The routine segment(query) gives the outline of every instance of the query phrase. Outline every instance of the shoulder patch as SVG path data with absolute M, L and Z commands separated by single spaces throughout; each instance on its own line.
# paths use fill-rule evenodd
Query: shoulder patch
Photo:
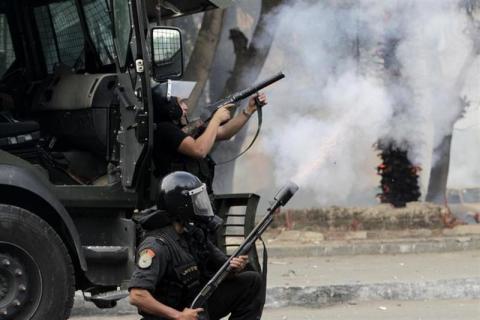
M 139 255 L 138 263 L 137 263 L 139 268 L 144 269 L 148 268 L 151 266 L 153 258 L 155 257 L 155 252 L 151 249 L 145 249 L 141 251 Z

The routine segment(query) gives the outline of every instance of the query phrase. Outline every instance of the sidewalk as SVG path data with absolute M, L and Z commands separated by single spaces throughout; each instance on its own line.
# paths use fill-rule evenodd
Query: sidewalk
M 389 230 L 379 230 L 347 231 L 343 232 L 335 231 L 318 232 L 298 230 L 287 230 L 279 229 L 269 230 L 264 236 L 270 256 L 275 257 L 327 256 L 350 255 L 391 254 L 458 252 L 468 250 L 480 250 L 480 225 L 461 225 L 451 229 L 414 229 L 393 231 Z M 261 246 L 257 250 L 261 253 Z

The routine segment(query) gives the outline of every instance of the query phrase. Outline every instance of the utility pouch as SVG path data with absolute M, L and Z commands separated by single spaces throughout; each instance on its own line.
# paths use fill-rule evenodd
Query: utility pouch
M 186 288 L 191 289 L 192 289 L 200 285 L 200 273 L 198 267 L 194 262 L 174 268 L 176 274 L 179 280 Z

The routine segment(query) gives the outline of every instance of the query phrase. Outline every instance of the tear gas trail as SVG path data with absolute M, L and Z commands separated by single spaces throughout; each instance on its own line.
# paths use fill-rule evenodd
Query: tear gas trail
M 371 166 L 365 166 L 375 154 L 371 150 L 379 135 L 388 128 L 388 123 L 384 119 L 389 119 L 391 110 L 390 101 L 385 91 L 377 80 L 360 77 L 353 72 L 344 74 L 338 79 L 333 79 L 326 84 L 318 99 L 321 103 L 323 115 L 316 114 L 316 110 L 301 115 L 294 111 L 297 106 L 286 106 L 276 102 L 272 102 L 274 108 L 286 108 L 283 112 L 291 114 L 288 118 L 272 120 L 278 126 L 271 128 L 268 135 L 272 138 L 266 146 L 268 153 L 274 154 L 275 172 L 278 181 L 290 177 L 304 188 L 320 192 L 314 194 L 319 203 L 328 203 L 329 199 L 345 203 L 349 201 L 349 194 L 358 189 L 368 189 L 372 183 L 370 174 Z M 343 95 L 337 94 L 337 90 L 341 90 Z M 350 85 L 355 82 L 355 86 Z M 368 91 L 368 95 L 363 94 Z
M 339 130 L 337 133 L 325 140 L 322 146 L 321 145 L 321 150 L 318 150 L 318 158 L 310 163 L 308 163 L 303 167 L 299 169 L 299 170 L 292 180 L 299 184 L 304 184 L 308 177 L 313 172 L 317 170 L 324 164 L 327 159 L 328 155 L 331 154 L 334 147 L 338 145 L 337 140 L 339 137 Z

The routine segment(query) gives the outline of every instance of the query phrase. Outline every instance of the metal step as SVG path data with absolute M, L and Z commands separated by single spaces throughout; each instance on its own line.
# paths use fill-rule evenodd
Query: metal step
M 128 261 L 129 255 L 128 247 L 124 246 L 82 246 L 85 256 L 86 260 L 97 263 L 108 264 L 124 263 Z
M 113 291 L 104 292 L 97 294 L 89 296 L 87 292 L 84 293 L 84 300 L 94 303 L 97 307 L 102 309 L 111 308 L 115 307 L 117 305 L 117 301 L 126 298 L 129 294 L 128 290 L 117 290 Z

